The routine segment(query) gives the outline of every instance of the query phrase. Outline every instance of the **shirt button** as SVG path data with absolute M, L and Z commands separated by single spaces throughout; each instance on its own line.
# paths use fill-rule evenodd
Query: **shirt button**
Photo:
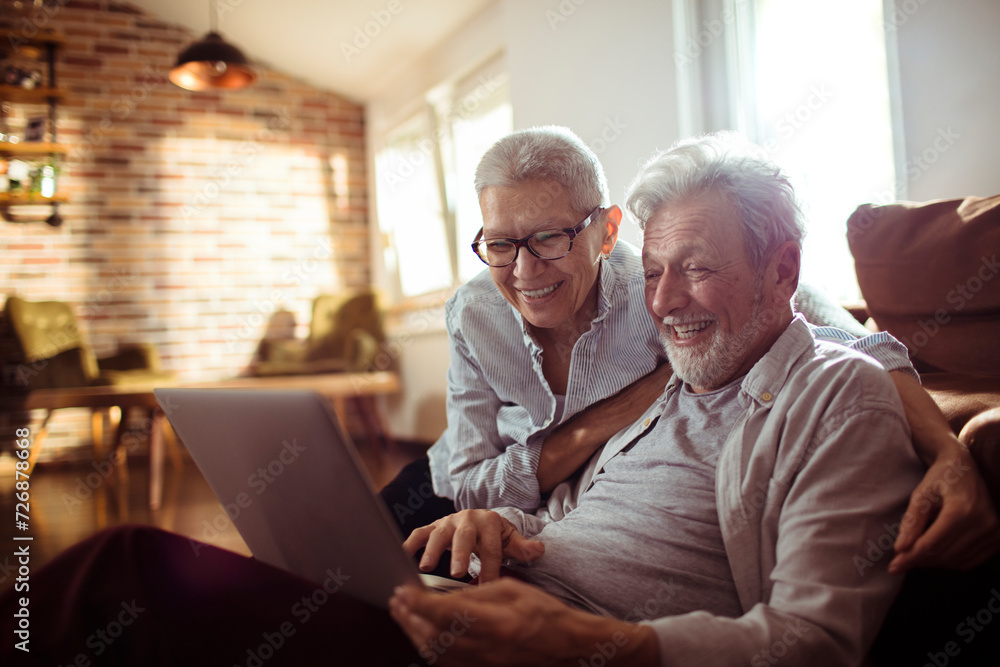
M 761 397 L 764 402 L 768 402 L 772 400 L 772 396 L 773 395 L 768 392 L 764 392 Z
M 646 418 L 643 423 L 643 427 L 648 427 L 650 423 L 651 420 L 648 418 Z

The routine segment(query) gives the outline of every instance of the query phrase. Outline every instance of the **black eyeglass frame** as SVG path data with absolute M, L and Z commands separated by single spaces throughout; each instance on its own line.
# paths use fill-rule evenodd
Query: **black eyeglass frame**
M 489 239 L 489 241 L 506 241 L 512 243 L 515 248 L 514 257 L 508 262 L 500 265 L 490 264 L 478 249 L 479 244 L 485 241 L 483 237 L 484 227 L 479 230 L 471 246 L 477 257 L 485 264 L 494 268 L 502 268 L 516 262 L 521 246 L 526 247 L 531 254 L 540 259 L 547 261 L 559 259 L 568 255 L 572 249 L 575 238 L 592 222 L 595 216 L 604 209 L 600 206 L 596 206 L 586 218 L 572 228 L 560 228 L 541 230 L 520 239 L 501 238 Z M 571 240 L 567 252 L 559 257 L 542 257 L 527 243 L 537 235 L 552 232 L 561 232 L 567 234 Z

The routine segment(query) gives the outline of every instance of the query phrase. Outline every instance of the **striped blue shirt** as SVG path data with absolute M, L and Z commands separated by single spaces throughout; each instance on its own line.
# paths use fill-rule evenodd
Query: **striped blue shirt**
M 446 305 L 446 323 L 450 340 L 446 430 L 428 452 L 435 494 L 453 499 L 459 509 L 509 507 L 530 511 L 542 504 L 536 474 L 542 443 L 550 431 L 594 403 L 611 396 L 653 370 L 664 355 L 655 324 L 645 308 L 643 271 L 636 248 L 620 240 L 599 273 L 598 316 L 572 348 L 568 383 L 562 411 L 542 372 L 542 351 L 525 326 L 520 313 L 504 299 L 486 270 L 461 287 Z M 816 337 L 844 344 L 872 356 L 889 370 L 912 370 L 905 347 L 884 332 L 858 339 L 845 332 L 827 326 L 814 328 Z

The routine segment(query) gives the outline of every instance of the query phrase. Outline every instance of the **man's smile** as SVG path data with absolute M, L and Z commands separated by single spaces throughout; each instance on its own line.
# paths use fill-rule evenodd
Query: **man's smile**
M 690 321 L 682 323 L 670 324 L 664 321 L 665 326 L 669 327 L 675 340 L 679 342 L 692 340 L 714 323 L 714 320 L 705 319 L 705 320 Z

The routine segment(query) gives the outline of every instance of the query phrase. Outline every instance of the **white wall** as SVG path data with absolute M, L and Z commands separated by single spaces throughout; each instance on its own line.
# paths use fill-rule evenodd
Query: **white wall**
M 503 5 L 508 67 L 510 71 L 515 130 L 548 123 L 569 126 L 598 154 L 607 173 L 612 203 L 623 203 L 625 189 L 642 163 L 658 148 L 665 148 L 678 138 L 678 109 L 673 50 L 671 4 L 662 0 L 570 0 L 539 2 L 510 0 Z M 624 231 L 624 239 L 637 240 L 637 229 L 629 223 Z
M 666 147 L 677 138 L 679 124 L 671 2 L 664 0 L 499 0 L 428 58 L 415 62 L 410 71 L 369 105 L 368 128 L 381 127 L 410 100 L 445 77 L 470 68 L 502 48 L 507 54 L 516 129 L 550 122 L 569 126 L 597 150 L 609 176 L 612 199 L 620 204 L 624 189 L 642 161 L 656 149 Z M 885 0 L 895 4 L 889 29 L 895 31 L 900 61 L 898 99 L 904 130 L 908 198 L 914 200 L 1000 193 L 1000 171 L 996 167 L 1000 148 L 996 109 L 1000 109 L 1000 42 L 995 34 L 1000 23 L 1000 3 L 996 0 Z M 390 425 L 397 437 L 431 441 L 445 426 L 444 404 L 447 345 L 439 303 L 430 316 L 418 317 L 419 326 L 400 328 L 399 365 L 405 393 L 387 403 Z M 623 237 L 635 239 L 635 230 L 628 224 Z
M 542 124 L 568 125 L 595 149 L 607 170 L 612 201 L 621 204 L 624 190 L 643 160 L 657 148 L 666 147 L 677 138 L 677 107 L 673 63 L 671 5 L 661 0 L 499 0 L 434 53 L 414 63 L 410 70 L 369 103 L 367 121 L 370 147 L 373 133 L 400 120 L 400 109 L 410 106 L 413 98 L 445 78 L 460 75 L 503 48 L 507 56 L 516 129 Z M 431 315 L 418 315 L 419 326 L 396 326 L 398 362 L 405 393 L 386 402 L 389 425 L 396 438 L 433 441 L 445 427 L 444 403 L 448 346 L 438 306 Z M 633 225 L 628 225 L 623 236 L 634 241 L 638 237 Z
M 997 118 L 1000 107 L 1000 3 L 996 0 L 892 0 L 894 9 L 889 14 L 887 28 L 896 30 L 899 56 L 901 113 L 904 126 L 907 198 L 916 201 L 967 196 L 1000 194 L 1000 171 L 997 157 L 1000 153 L 1000 129 Z

